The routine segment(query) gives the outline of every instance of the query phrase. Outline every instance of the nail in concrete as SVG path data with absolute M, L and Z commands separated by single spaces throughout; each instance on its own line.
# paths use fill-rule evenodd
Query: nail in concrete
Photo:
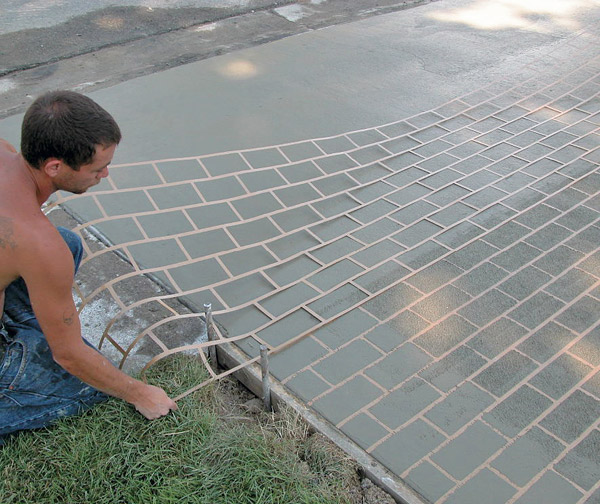
M 269 368 L 268 351 L 266 345 L 261 345 L 260 348 L 261 361 L 262 379 L 262 383 L 263 401 L 265 410 L 271 412 L 271 395 L 269 375 Z
M 207 335 L 208 341 L 215 341 L 216 337 L 213 324 L 212 313 L 212 307 L 211 303 L 205 303 L 204 306 L 206 327 L 207 331 Z M 216 368 L 218 367 L 217 353 L 215 344 L 208 347 L 208 353 L 209 359 L 213 367 Z

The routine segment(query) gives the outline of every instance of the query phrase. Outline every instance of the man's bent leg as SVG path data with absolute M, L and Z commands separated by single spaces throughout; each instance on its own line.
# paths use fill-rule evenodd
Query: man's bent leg
M 5 354 L 0 366 L 0 436 L 15 431 L 42 427 L 61 417 L 76 414 L 101 401 L 106 400 L 108 396 L 87 385 L 55 363 L 45 338 L 32 310 L 26 286 L 22 279 L 18 279 L 6 289 L 5 311 L 3 317 L 5 331 L 0 331 L 0 348 L 5 348 Z M 84 252 L 79 237 L 74 233 L 64 228 L 57 228 L 72 252 L 76 272 Z
M 31 327 L 21 326 L 8 345 L 0 370 L 0 436 L 21 430 L 43 427 L 62 417 L 78 414 L 97 403 L 106 400 L 108 396 L 81 381 L 54 362 L 51 352 L 42 333 Z
M 5 291 L 5 302 L 4 307 L 3 320 L 6 325 L 25 323 L 30 320 L 35 318 L 26 285 L 21 277 L 9 284 Z M 77 273 L 83 254 L 83 248 L 81 240 L 77 234 L 65 228 L 59 226 L 57 229 L 73 255 L 74 265 L 74 272 Z

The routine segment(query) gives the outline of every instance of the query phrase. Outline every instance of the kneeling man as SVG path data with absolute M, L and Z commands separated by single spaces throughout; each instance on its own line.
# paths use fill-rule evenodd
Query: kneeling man
M 108 175 L 108 167 L 122 135 L 111 115 L 89 98 L 71 91 L 54 91 L 39 97 L 27 110 L 22 125 L 21 154 L 0 138 L 0 306 L 3 310 L 0 332 L 0 439 L 16 431 L 43 427 L 60 417 L 76 414 L 111 395 L 129 402 L 148 419 L 162 417 L 178 407 L 163 390 L 132 378 L 116 368 L 82 338 L 80 323 L 72 296 L 72 282 L 83 253 L 80 238 L 68 229 L 54 227 L 40 209 L 41 205 L 57 190 L 81 194 Z

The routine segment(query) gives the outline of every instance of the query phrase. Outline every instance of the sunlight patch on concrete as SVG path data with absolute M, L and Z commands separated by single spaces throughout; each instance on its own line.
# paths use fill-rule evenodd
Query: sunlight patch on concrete
M 543 33 L 551 32 L 551 26 L 565 28 L 571 30 L 577 30 L 580 26 L 579 15 L 587 9 L 600 6 L 600 2 L 596 0 L 529 0 L 525 2 L 521 0 L 480 0 L 468 6 L 454 9 L 433 12 L 428 16 L 439 21 L 465 24 L 474 28 L 486 30 L 519 29 Z
M 246 79 L 254 77 L 258 74 L 258 69 L 255 64 L 247 60 L 238 59 L 228 62 L 224 65 L 219 67 L 218 72 L 227 77 L 233 79 Z

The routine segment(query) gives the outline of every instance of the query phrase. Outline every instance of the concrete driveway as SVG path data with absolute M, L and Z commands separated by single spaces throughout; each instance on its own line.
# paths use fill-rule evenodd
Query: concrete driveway
M 109 179 L 88 194 L 68 201 L 67 207 L 104 233 L 142 272 L 150 272 L 198 307 L 211 301 L 221 325 L 251 359 L 263 343 L 270 349 L 273 376 L 312 412 L 361 450 L 366 460 L 390 473 L 379 482 L 403 502 L 476 503 L 600 503 L 600 172 L 600 3 L 591 0 L 543 2 L 449 0 L 310 32 L 121 83 L 90 94 L 115 114 L 125 134 Z M 19 115 L 0 120 L 0 135 L 16 141 Z M 117 278 L 110 284 L 118 298 Z

